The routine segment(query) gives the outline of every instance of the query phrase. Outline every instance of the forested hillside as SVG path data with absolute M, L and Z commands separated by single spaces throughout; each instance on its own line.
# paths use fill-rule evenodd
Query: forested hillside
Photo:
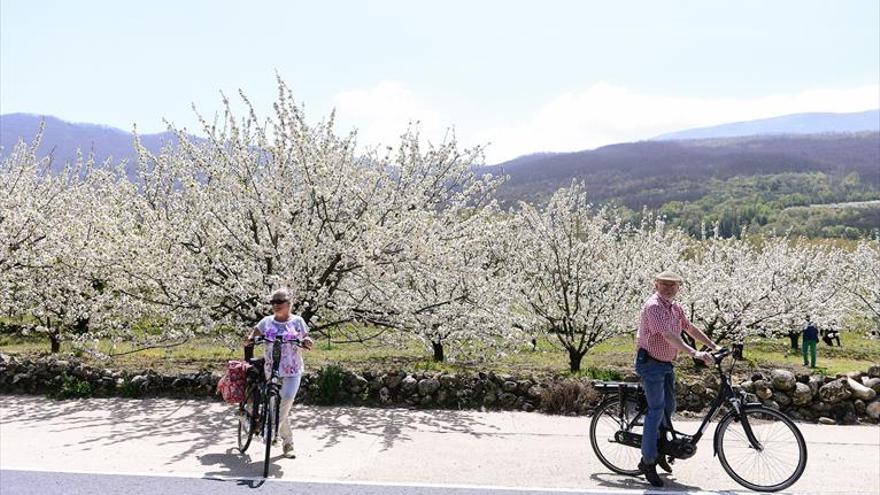
M 868 237 L 880 224 L 880 202 L 849 207 L 839 204 L 880 200 L 880 132 L 799 135 L 777 135 L 673 141 L 649 141 L 611 145 L 589 151 L 570 153 L 543 153 L 524 156 L 502 164 L 485 167 L 481 170 L 510 176 L 498 193 L 504 205 L 512 206 L 521 200 L 541 204 L 558 189 L 574 180 L 584 180 L 590 199 L 597 204 L 614 204 L 631 218 L 644 208 L 663 212 L 672 222 L 697 236 L 703 224 L 719 224 L 722 236 L 738 235 L 744 225 L 752 225 L 752 230 L 785 231 L 817 237 Z M 55 118 L 21 114 L 2 115 L 0 144 L 8 152 L 20 137 L 30 142 L 44 119 L 45 129 L 38 154 L 51 154 L 55 173 L 75 158 L 78 146 L 86 153 L 94 152 L 98 163 L 110 157 L 115 161 L 127 160 L 126 172 L 133 180 L 135 155 L 131 133 L 100 125 L 68 123 Z M 140 136 L 144 147 L 154 152 L 176 137 L 167 133 Z M 816 207 L 836 203 L 836 208 Z
M 879 205 L 871 203 L 854 208 L 814 208 L 795 210 L 791 208 L 834 203 L 860 202 L 880 199 L 880 133 L 869 132 L 853 134 L 827 134 L 800 136 L 772 136 L 664 142 L 641 142 L 607 146 L 595 150 L 573 153 L 531 155 L 485 169 L 491 173 L 508 175 L 510 179 L 500 190 L 501 200 L 511 205 L 519 200 L 541 203 L 555 190 L 573 180 L 583 180 L 593 202 L 614 204 L 632 213 L 647 208 L 661 211 L 692 234 L 698 234 L 702 224 L 720 222 L 722 235 L 736 235 L 746 223 L 757 229 L 785 231 L 793 227 L 796 232 L 811 236 L 865 236 L 878 227 Z

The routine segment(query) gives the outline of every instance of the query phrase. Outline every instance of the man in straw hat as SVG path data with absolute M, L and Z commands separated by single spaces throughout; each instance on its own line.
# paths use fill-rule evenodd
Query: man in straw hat
M 641 449 L 642 457 L 639 468 L 652 485 L 660 487 L 664 484 L 655 470 L 658 464 L 669 473 L 672 469 L 662 455 L 658 457 L 658 441 L 660 425 L 665 422 L 665 413 L 671 415 L 676 409 L 674 386 L 675 378 L 673 364 L 679 350 L 710 365 L 714 363 L 711 354 L 693 349 L 681 339 L 681 332 L 685 330 L 691 337 L 712 349 L 717 349 L 716 344 L 688 320 L 681 305 L 673 300 L 680 290 L 683 279 L 672 271 L 665 271 L 655 276 L 654 283 L 655 293 L 642 305 L 637 338 L 638 350 L 634 367 L 640 378 L 648 402 L 648 411 L 645 417 Z

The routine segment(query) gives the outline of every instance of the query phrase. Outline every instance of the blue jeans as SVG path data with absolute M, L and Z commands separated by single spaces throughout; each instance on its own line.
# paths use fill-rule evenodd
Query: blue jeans
M 640 350 L 636 356 L 635 369 L 639 376 L 646 396 L 648 409 L 644 422 L 643 436 L 641 447 L 642 457 L 645 463 L 655 463 L 658 453 L 658 444 L 659 430 L 662 422 L 669 429 L 671 425 L 666 424 L 665 415 L 667 414 L 671 417 L 676 408 L 676 402 L 674 388 L 675 376 L 672 364 L 663 363 L 650 359 L 646 351 Z

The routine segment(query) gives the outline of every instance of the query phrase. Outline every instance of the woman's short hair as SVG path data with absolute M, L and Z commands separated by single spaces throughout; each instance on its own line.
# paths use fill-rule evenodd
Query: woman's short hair
M 270 302 L 289 302 L 291 298 L 290 297 L 290 291 L 286 288 L 280 288 L 273 292 L 269 299 Z

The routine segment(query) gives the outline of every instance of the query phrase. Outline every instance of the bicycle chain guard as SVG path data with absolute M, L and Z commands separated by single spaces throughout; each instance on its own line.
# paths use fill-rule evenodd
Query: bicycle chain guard
M 679 437 L 673 440 L 666 439 L 661 436 L 658 442 L 658 452 L 665 455 L 671 456 L 677 459 L 687 459 L 694 456 L 697 450 L 697 446 L 691 442 L 691 438 L 684 435 L 679 435 Z M 623 445 L 635 448 L 641 448 L 642 436 L 643 435 L 626 431 L 619 431 L 615 433 L 614 441 Z
M 687 459 L 695 455 L 698 446 L 690 442 L 690 438 L 681 436 L 672 440 L 666 439 L 661 437 L 658 447 L 659 452 L 673 457 L 679 459 Z

